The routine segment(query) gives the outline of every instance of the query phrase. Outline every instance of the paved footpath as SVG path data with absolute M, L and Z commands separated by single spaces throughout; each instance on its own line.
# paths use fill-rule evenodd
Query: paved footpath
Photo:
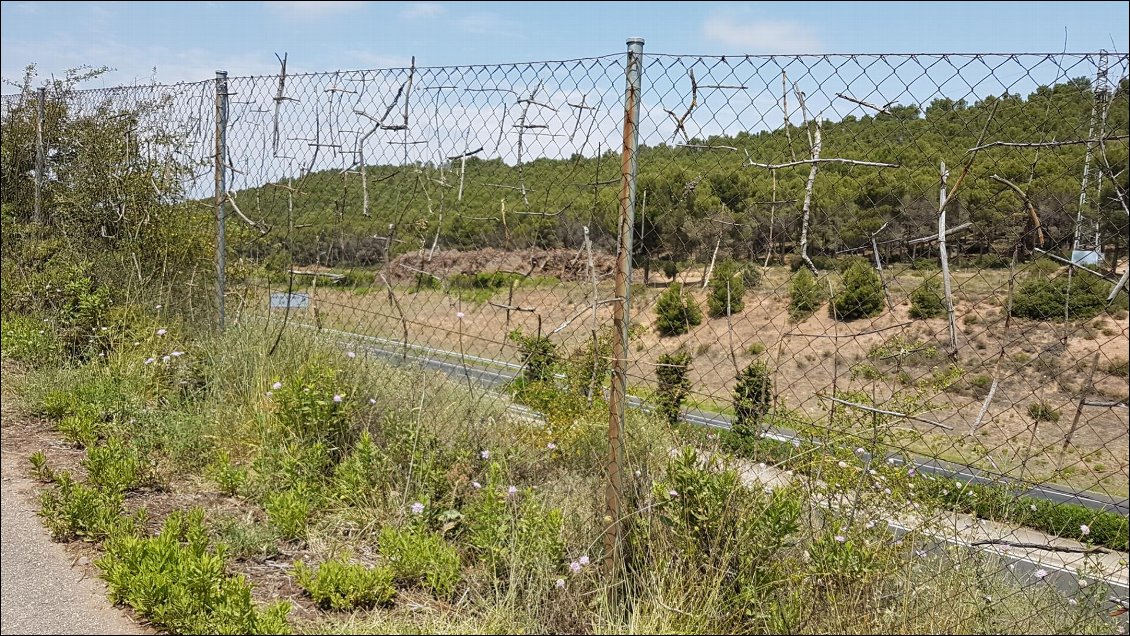
M 11 408 L 12 400 L 8 387 L 4 387 L 0 423 L 2 438 L 0 489 L 0 515 L 2 519 L 0 611 L 0 634 L 140 634 L 151 633 L 131 620 L 124 612 L 112 606 L 107 599 L 105 585 L 84 567 L 85 558 L 72 568 L 76 559 L 61 545 L 53 542 L 37 516 L 33 481 L 24 476 L 24 466 L 27 462 L 30 424 L 25 423 Z

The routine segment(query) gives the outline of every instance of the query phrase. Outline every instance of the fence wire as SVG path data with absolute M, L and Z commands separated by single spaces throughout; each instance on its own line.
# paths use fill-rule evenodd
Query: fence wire
M 847 507 L 906 528 L 939 524 L 951 542 L 990 544 L 1027 562 L 1127 583 L 1125 553 L 1087 553 L 1088 527 L 1069 516 L 1048 532 L 1066 553 L 1033 548 L 1023 509 L 1038 500 L 1127 516 L 1130 440 L 1127 421 L 1128 57 L 1116 54 L 689 56 L 644 53 L 634 228 L 629 383 L 633 406 L 659 410 L 675 423 L 734 429 L 750 439 L 748 476 L 770 486 L 794 476 L 789 458 L 816 452 L 826 460 L 805 478 L 840 484 Z M 263 323 L 270 339 L 283 329 L 327 334 L 354 352 L 426 364 L 480 390 L 563 382 L 588 404 L 600 400 L 608 380 L 624 125 L 625 58 L 616 55 L 556 62 L 286 74 L 230 78 L 220 96 L 214 82 L 66 93 L 67 108 L 93 118 L 137 113 L 119 142 L 145 148 L 133 173 L 204 220 L 219 202 L 225 211 L 228 320 Z M 918 471 L 938 477 L 920 492 L 890 492 L 885 471 Z M 115 199 L 115 179 L 105 178 L 106 233 L 122 215 L 145 213 Z M 28 117 L 27 93 L 3 98 L 4 118 Z M 215 192 L 216 131 L 222 128 L 225 189 Z M 916 515 L 923 499 L 943 502 L 953 515 Z M 11 182 L 27 193 L 32 148 Z M 226 100 L 227 120 L 217 120 L 217 100 Z M 215 274 L 201 272 L 204 299 Z

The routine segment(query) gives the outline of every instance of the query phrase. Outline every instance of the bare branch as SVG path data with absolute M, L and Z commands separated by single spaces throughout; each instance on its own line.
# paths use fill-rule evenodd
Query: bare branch
M 881 107 L 862 100 L 857 99 L 842 93 L 837 93 L 836 96 L 853 103 L 869 108 L 878 112 L 878 113 L 890 115 L 892 114 L 886 106 Z
M 1129 139 L 1130 135 L 1113 135 L 1094 139 L 1074 140 L 1055 142 L 994 142 L 987 144 L 977 146 L 968 150 L 967 152 L 975 152 L 986 149 L 997 147 L 1020 148 L 1043 148 L 1102 143 L 1109 141 L 1117 141 Z
M 861 410 L 915 421 L 927 424 L 947 430 L 953 430 L 953 427 L 942 423 L 912 415 L 885 410 L 829 396 L 820 396 L 833 402 Z

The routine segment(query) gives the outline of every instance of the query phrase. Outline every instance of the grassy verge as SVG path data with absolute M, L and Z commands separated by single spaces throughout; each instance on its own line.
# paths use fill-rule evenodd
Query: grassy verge
M 963 552 L 920 554 L 915 534 L 896 539 L 883 525 L 865 522 L 889 513 L 896 504 L 878 495 L 860 517 L 813 512 L 804 484 L 768 491 L 747 489 L 722 455 L 706 458 L 691 448 L 701 432 L 682 431 L 642 413 L 631 413 L 627 426 L 623 567 L 601 570 L 606 409 L 538 387 L 543 403 L 568 405 L 539 422 L 511 415 L 503 402 L 437 375 L 350 356 L 303 333 L 283 338 L 274 351 L 260 329 L 234 327 L 222 336 L 186 334 L 148 324 L 115 341 L 106 355 L 80 365 L 40 367 L 26 376 L 20 392 L 29 407 L 56 422 L 59 434 L 82 453 L 81 463 L 71 467 L 51 449 L 33 462 L 45 483 L 42 514 L 59 539 L 94 541 L 104 553 L 96 562 L 116 602 L 127 604 L 168 632 L 306 632 L 367 633 L 591 632 L 778 633 L 1116 632 L 1118 626 L 1101 611 L 1106 591 L 1096 584 L 1069 600 L 1047 584 L 1023 584 L 991 557 Z M 770 449 L 798 470 L 817 471 L 833 458 L 790 446 Z M 292 604 L 280 604 L 271 592 L 284 580 L 293 587 Z M 891 483 L 903 490 L 911 483 L 891 470 Z

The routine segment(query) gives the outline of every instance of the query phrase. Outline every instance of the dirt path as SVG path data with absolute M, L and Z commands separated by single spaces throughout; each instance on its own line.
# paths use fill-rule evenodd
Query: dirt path
M 2 403 L 0 414 L 1 476 L 0 480 L 2 531 L 2 587 L 0 591 L 0 634 L 151 634 L 107 600 L 105 587 L 94 574 L 88 556 L 70 553 L 66 547 L 53 542 L 37 516 L 34 489 L 36 484 L 26 476 L 27 457 L 38 445 L 43 425 L 20 416 L 16 411 L 10 383 L 14 370 L 5 367 Z

